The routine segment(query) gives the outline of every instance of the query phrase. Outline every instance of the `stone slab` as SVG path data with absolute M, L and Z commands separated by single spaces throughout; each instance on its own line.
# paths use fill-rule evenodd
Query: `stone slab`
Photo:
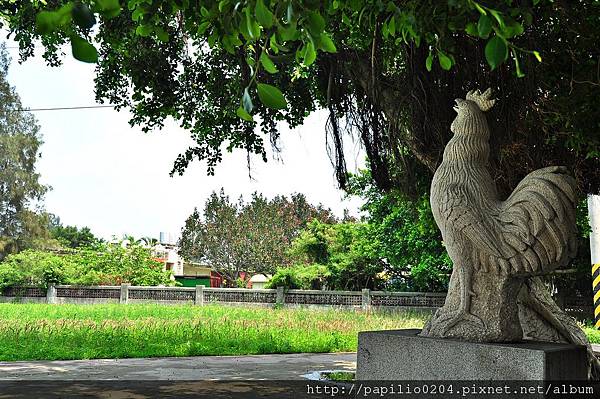
M 455 380 L 530 381 L 583 380 L 587 379 L 587 360 L 585 347 L 577 345 L 525 341 L 518 343 L 503 344 L 491 343 L 475 343 L 448 339 L 421 337 L 418 329 L 376 331 L 359 333 L 357 359 L 357 370 L 356 379 L 361 380 L 417 380 L 442 381 Z

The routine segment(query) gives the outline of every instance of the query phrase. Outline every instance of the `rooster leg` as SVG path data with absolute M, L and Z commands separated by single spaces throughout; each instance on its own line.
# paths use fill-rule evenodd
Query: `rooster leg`
M 447 324 L 444 327 L 444 334 L 446 334 L 448 330 L 452 328 L 461 321 L 467 321 L 476 324 L 484 329 L 486 324 L 478 317 L 470 313 L 471 303 L 471 298 L 476 295 L 472 290 L 471 280 L 472 274 L 471 268 L 464 267 L 463 265 L 459 265 L 458 273 L 460 288 L 460 300 L 458 310 L 450 313 L 444 318 L 449 320 Z

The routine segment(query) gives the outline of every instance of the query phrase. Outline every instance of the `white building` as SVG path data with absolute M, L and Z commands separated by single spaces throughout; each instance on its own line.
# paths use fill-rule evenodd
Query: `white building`
M 250 280 L 252 290 L 253 289 L 264 289 L 267 282 L 271 279 L 272 275 L 259 274 L 255 274 L 257 275 L 252 276 Z
M 181 276 L 184 274 L 183 269 L 184 261 L 182 257 L 178 254 L 178 248 L 175 244 L 160 243 L 155 245 L 152 249 L 152 251 L 157 261 L 161 262 L 164 266 L 164 270 L 168 271 L 172 271 L 173 275 L 172 280 L 176 276 Z

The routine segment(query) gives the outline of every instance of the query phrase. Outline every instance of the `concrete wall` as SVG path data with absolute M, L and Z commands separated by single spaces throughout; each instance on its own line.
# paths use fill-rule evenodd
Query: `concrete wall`
M 202 286 L 192 287 L 131 287 L 124 284 L 120 286 L 102 286 L 88 287 L 56 286 L 52 285 L 48 288 L 46 297 L 0 297 L 0 302 L 43 303 L 62 304 L 130 304 L 199 305 L 210 304 L 265 307 L 282 306 L 293 308 L 367 310 L 371 309 L 380 311 L 393 309 L 425 311 L 434 309 L 438 306 L 414 306 L 414 298 L 426 301 L 443 299 L 444 294 L 372 292 L 368 290 L 354 291 L 284 290 L 281 286 L 277 289 L 212 288 Z M 405 301 L 405 306 L 381 306 L 381 298 L 386 298 L 389 304 L 401 304 Z

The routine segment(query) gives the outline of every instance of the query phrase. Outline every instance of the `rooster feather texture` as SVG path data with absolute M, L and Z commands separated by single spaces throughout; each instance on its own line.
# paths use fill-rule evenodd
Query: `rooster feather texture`
M 453 270 L 445 303 L 424 327 L 422 336 L 454 338 L 478 342 L 514 342 L 526 339 L 550 340 L 590 345 L 578 325 L 555 305 L 538 277 L 568 264 L 576 254 L 577 235 L 575 210 L 577 201 L 575 182 L 565 167 L 553 166 L 533 171 L 520 182 L 508 198 L 500 199 L 493 179 L 489 171 L 490 133 L 484 113 L 494 106 L 490 88 L 484 92 L 470 91 L 464 99 L 457 99 L 455 109 L 457 115 L 451 126 L 453 136 L 445 148 L 442 161 L 434 175 L 431 186 L 431 207 L 436 222 L 441 230 L 444 244 L 453 263 Z M 599 371 L 597 360 L 592 358 L 590 370 Z
M 490 133 L 484 113 L 494 105 L 490 88 L 483 93 L 476 91 L 469 92 L 465 99 L 457 99 L 455 109 L 458 115 L 450 127 L 454 135 L 445 148 L 442 162 L 435 173 L 431 186 L 431 205 L 434 217 L 442 233 L 443 240 L 454 266 L 448 297 L 445 304 L 426 328 L 425 335 L 454 337 L 477 341 L 499 342 L 521 340 L 523 333 L 518 318 L 517 296 L 527 277 L 543 275 L 570 262 L 576 251 L 576 227 L 575 218 L 576 188 L 574 179 L 570 177 L 564 167 L 554 166 L 533 171 L 523 179 L 506 200 L 500 199 L 493 179 L 489 172 Z

